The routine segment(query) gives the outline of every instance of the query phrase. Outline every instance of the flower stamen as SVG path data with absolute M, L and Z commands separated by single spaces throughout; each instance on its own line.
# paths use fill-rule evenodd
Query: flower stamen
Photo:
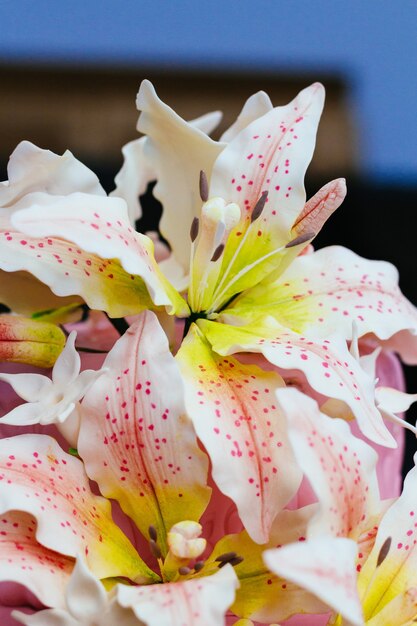
M 200 171 L 199 186 L 199 190 L 201 199 L 203 202 L 207 202 L 209 195 L 209 189 L 207 177 L 204 171 L 202 170 Z
M 260 217 L 264 209 L 268 196 L 268 191 L 266 190 L 267 191 L 263 191 L 254 208 L 251 215 L 251 223 L 252 223 Z

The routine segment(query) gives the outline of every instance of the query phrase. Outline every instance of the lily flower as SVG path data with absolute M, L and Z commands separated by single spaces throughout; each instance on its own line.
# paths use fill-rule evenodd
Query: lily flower
M 346 402 L 357 419 L 363 433 L 378 444 L 394 447 L 395 442 L 383 423 L 380 413 L 375 406 L 372 381 L 348 353 L 345 341 L 351 339 L 352 319 L 357 319 L 360 336 L 372 332 L 384 341 L 407 330 L 412 344 L 417 328 L 417 314 L 398 289 L 396 271 L 388 264 L 364 260 L 346 249 L 334 247 L 304 256 L 298 255 L 319 231 L 328 217 L 341 203 L 345 194 L 344 180 L 331 181 L 305 204 L 304 173 L 313 151 L 316 131 L 324 100 L 324 89 L 317 84 L 305 89 L 288 106 L 273 108 L 265 94 L 256 94 L 247 102 L 237 123 L 218 144 L 191 128 L 159 99 L 149 82 L 143 81 L 136 103 L 141 111 L 138 128 L 146 134 L 144 149 L 158 177 L 154 193 L 165 207 L 159 228 L 172 247 L 173 254 L 191 276 L 188 297 L 191 314 L 186 322 L 191 342 L 197 346 L 202 334 L 212 347 L 213 359 L 239 352 L 259 352 L 276 367 L 301 369 L 316 392 Z M 194 366 L 197 348 L 184 342 L 178 356 L 187 385 L 188 412 L 196 416 L 197 373 Z M 191 247 L 187 250 L 181 230 L 184 220 L 191 224 Z M 193 422 L 215 465 L 214 450 L 204 439 L 197 415 Z M 178 219 L 178 197 L 183 220 Z M 206 173 L 197 178 L 199 166 Z M 200 360 L 200 369 L 208 364 Z
M 106 371 L 96 380 L 84 398 L 78 448 L 80 459 L 65 453 L 51 437 L 44 435 L 22 435 L 0 441 L 0 513 L 4 526 L 5 558 L 0 559 L 0 578 L 24 584 L 47 606 L 58 612 L 67 611 L 74 617 L 75 599 L 71 600 L 71 576 L 77 556 L 82 555 L 92 576 L 104 582 L 109 589 L 118 585 L 114 593 L 121 608 L 130 606 L 138 619 L 151 626 L 164 623 L 180 626 L 188 615 L 187 623 L 205 623 L 193 613 L 201 611 L 208 621 L 219 623 L 233 600 L 237 581 L 232 564 L 226 559 L 225 566 L 196 564 L 206 542 L 190 536 L 190 530 L 205 511 L 211 492 L 206 485 L 208 464 L 206 455 L 199 449 L 191 423 L 185 415 L 181 378 L 174 358 L 170 353 L 165 335 L 152 313 L 146 313 L 115 345 L 105 361 Z M 91 491 L 86 471 L 97 483 L 105 497 L 116 500 L 145 536 L 153 556 L 152 563 L 155 571 L 141 558 L 134 547 L 112 519 L 110 502 Z M 167 597 L 172 598 L 176 613 L 171 613 Z M 82 585 L 76 591 L 83 597 Z M 185 541 L 177 541 L 181 533 Z
M 312 592 L 339 614 L 330 623 L 340 625 L 351 622 L 371 626 L 408 626 L 417 616 L 417 609 L 415 589 L 417 585 L 416 570 L 414 563 L 417 541 L 413 539 L 415 531 L 417 469 L 413 468 L 406 478 L 401 496 L 395 500 L 380 500 L 375 473 L 376 453 L 364 442 L 351 435 L 345 422 L 321 414 L 312 400 L 293 389 L 277 391 L 278 400 L 288 419 L 290 439 L 298 462 L 308 477 L 313 477 L 312 486 L 319 500 L 319 507 L 307 530 L 307 540 L 302 546 L 295 544 L 265 553 L 265 562 L 271 570 Z M 353 566 L 343 562 L 342 549 L 346 541 L 355 542 L 357 549 L 356 561 Z M 358 599 L 362 608 L 358 611 Z M 350 603 L 351 611 L 346 610 Z
M 85 370 L 80 373 L 81 360 L 75 348 L 76 331 L 71 331 L 65 346 L 55 363 L 52 372 L 52 378 L 36 373 L 0 373 L 0 380 L 9 383 L 17 394 L 26 401 L 1 417 L 0 423 L 21 426 L 37 424 L 45 425 L 56 424 L 71 445 L 75 445 L 77 439 L 80 419 L 79 410 L 79 402 L 93 383 L 104 371 Z
M 253 540 L 266 542 L 276 513 L 292 497 L 298 478 L 272 498 L 260 496 L 273 473 L 280 471 L 273 454 L 265 453 L 265 466 L 248 475 L 236 469 L 233 480 L 222 469 L 221 443 L 235 459 L 254 454 L 254 447 L 280 448 L 282 427 L 273 431 L 268 424 L 268 413 L 275 403 L 257 387 L 252 395 L 242 391 L 247 383 L 222 378 L 230 361 L 243 378 L 243 372 L 229 356 L 237 352 L 256 352 L 277 367 L 302 370 L 315 392 L 346 402 L 364 434 L 375 442 L 392 448 L 396 445 L 375 405 L 374 382 L 348 352 L 346 342 L 351 336 L 351 318 L 357 318 L 360 335 L 371 332 L 384 341 L 408 331 L 412 344 L 417 320 L 416 312 L 399 291 L 395 270 L 387 264 L 363 260 L 344 248 L 330 248 L 304 256 L 298 256 L 341 202 L 345 193 L 344 180 L 332 181 L 305 204 L 304 173 L 313 151 L 316 131 L 324 100 L 324 90 L 318 83 L 304 90 L 288 106 L 273 108 L 265 94 L 256 94 L 247 102 L 237 122 L 219 143 L 183 120 L 159 100 L 149 82 L 144 81 L 138 96 L 139 128 L 147 134 L 143 150 L 158 178 L 156 193 L 165 205 L 161 225 L 179 262 L 189 264 L 190 285 L 187 303 L 169 283 L 152 257 L 152 240 L 131 230 L 124 200 L 80 192 L 72 183 L 70 193 L 58 195 L 37 191 L 19 195 L 6 216 L 18 234 L 3 237 L 7 271 L 28 270 L 59 295 L 79 294 L 91 308 L 102 309 L 115 317 L 149 308 L 168 308 L 168 313 L 186 317 L 187 336 L 177 356 L 186 386 L 186 406 L 198 435 L 210 455 L 215 479 L 220 489 L 234 501 Z M 173 212 L 175 202 L 192 225 L 189 246 L 184 245 L 184 221 Z M 227 411 L 228 393 L 217 393 L 224 383 L 233 385 L 236 417 Z M 244 493 L 250 484 L 258 503 L 256 516 L 246 508 Z M 258 431 L 250 425 L 261 406 L 265 419 Z M 247 366 L 245 380 L 261 380 L 263 375 Z M 40 243 L 48 248 L 47 258 L 37 250 Z M 203 388 L 215 380 L 209 394 Z M 12 175 L 10 187 L 18 185 Z M 238 411 L 243 402 L 248 410 Z
M 263 546 L 253 540 L 247 532 L 223 536 L 210 548 L 205 541 L 203 515 L 211 496 L 206 483 L 208 464 L 206 454 L 199 448 L 191 421 L 186 417 L 181 376 L 176 361 L 169 351 L 167 339 L 154 314 L 147 311 L 116 343 L 105 360 L 105 370 L 87 391 L 81 405 L 81 425 L 77 445 L 79 458 L 66 454 L 51 437 L 44 435 L 22 435 L 0 441 L 0 519 L 4 520 L 4 560 L 0 559 L 0 579 L 18 582 L 28 587 L 48 608 L 29 618 L 17 617 L 29 626 L 40 624 L 74 623 L 89 625 L 99 610 L 115 615 L 124 608 L 128 626 L 133 613 L 138 624 L 174 626 L 221 623 L 229 607 L 236 617 L 275 622 L 301 611 L 320 613 L 327 609 L 318 598 L 268 571 L 262 561 L 263 550 L 296 541 L 303 542 L 318 505 L 310 505 L 297 511 L 278 511 L 273 517 L 270 536 Z M 246 486 L 247 511 L 252 506 L 257 517 L 260 500 L 267 517 L 277 510 L 275 493 L 282 490 L 289 496 L 298 486 L 301 476 L 282 427 L 283 415 L 271 405 L 264 428 L 261 420 L 251 426 L 254 435 L 247 454 L 226 455 L 225 467 L 234 464 L 249 477 Z M 282 384 L 277 374 L 260 370 L 255 381 L 242 363 L 239 370 L 231 374 L 235 385 L 246 385 L 253 398 L 260 389 L 266 397 Z M 142 558 L 112 519 L 108 499 L 115 501 L 141 534 Z M 104 498 L 93 494 L 87 478 L 94 480 Z M 92 600 L 83 614 L 87 581 Z M 254 497 L 250 485 L 257 480 L 261 498 Z M 234 371 L 234 358 L 222 366 Z M 263 473 L 256 477 L 255 459 Z M 101 591 L 97 581 L 101 580 L 108 593 Z M 270 454 L 272 463 L 262 457 Z M 279 464 L 279 472 L 272 471 Z

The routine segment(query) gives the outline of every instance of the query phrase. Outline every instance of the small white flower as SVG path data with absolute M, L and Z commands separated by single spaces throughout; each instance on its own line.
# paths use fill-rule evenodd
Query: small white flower
M 43 425 L 54 424 L 61 426 L 70 418 L 78 422 L 78 403 L 91 385 L 104 371 L 86 370 L 80 373 L 80 358 L 75 348 L 76 331 L 72 331 L 67 340 L 65 347 L 55 363 L 52 372 L 52 379 L 44 375 L 33 373 L 10 374 L 6 373 L 0 373 L 0 379 L 10 384 L 14 390 L 26 403 L 18 406 L 0 419 L 2 423 L 20 426 L 39 424 Z

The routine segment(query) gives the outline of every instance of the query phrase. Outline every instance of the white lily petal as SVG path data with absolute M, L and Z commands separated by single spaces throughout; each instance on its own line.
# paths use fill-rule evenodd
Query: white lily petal
M 376 380 L 376 363 L 382 349 L 381 347 L 377 347 L 372 353 L 359 357 L 358 361 L 359 361 L 361 367 L 372 379 Z
M 37 523 L 33 516 L 18 510 L 11 510 L 0 515 L 0 581 L 14 583 L 24 586 L 28 590 L 44 605 L 59 608 L 65 608 L 65 592 L 74 564 L 73 559 L 46 548 L 36 540 Z M 0 623 L 3 625 L 0 615 Z
M 201 169 L 210 174 L 214 162 L 224 145 L 210 139 L 204 132 L 183 120 L 169 107 L 159 99 L 150 81 L 143 81 L 137 97 L 137 106 L 141 113 L 137 129 L 146 134 L 145 153 L 157 175 L 158 182 L 153 191 L 154 195 L 162 202 L 164 209 L 160 224 L 160 231 L 169 242 L 175 256 L 184 268 L 188 268 L 191 241 L 184 238 L 184 227 L 189 228 L 194 217 L 199 215 L 202 204 L 199 193 L 199 173 Z
M 235 591 L 239 584 L 237 577 L 231 565 L 228 564 L 213 575 L 177 583 L 136 587 L 118 586 L 117 594 L 119 603 L 125 607 L 131 607 L 138 618 L 148 626 L 211 626 L 224 626 L 226 611 L 234 601 Z
M 148 184 L 152 181 L 156 180 L 158 176 L 156 171 L 151 165 L 144 152 L 146 137 L 142 137 L 126 144 L 122 149 L 124 160 L 123 166 L 115 178 L 116 188 L 108 195 L 122 198 L 127 202 L 130 222 L 134 226 L 136 221 L 142 216 L 142 210 L 139 197 L 146 192 Z M 189 123 L 199 129 L 206 134 L 210 134 L 218 124 L 221 118 L 221 112 L 211 112 L 194 120 Z
M 83 370 L 73 382 L 71 386 L 71 390 L 68 390 L 68 397 L 71 397 L 75 400 L 81 400 L 87 391 L 94 382 L 101 376 L 106 372 L 106 368 L 102 368 L 99 370 Z
M 74 408 L 72 412 L 66 418 L 63 422 L 57 422 L 56 425 L 59 431 L 63 436 L 66 440 L 70 446 L 76 449 L 78 448 L 78 438 L 80 429 L 81 417 L 81 406 L 78 402 Z
M 80 372 L 81 362 L 79 355 L 75 348 L 75 342 L 77 334 L 75 331 L 72 331 L 68 338 L 64 349 L 58 358 L 53 368 L 52 375 L 52 380 L 55 385 L 63 385 L 71 383 L 74 381 Z
M 22 141 L 11 155 L 8 166 L 8 181 L 0 183 L 0 207 L 12 207 L 14 203 L 27 194 L 36 191 L 42 191 L 52 195 L 66 194 L 77 191 L 105 197 L 105 192 L 101 186 L 96 175 L 73 156 L 71 152 L 67 151 L 62 155 L 57 155 L 48 150 L 44 150 L 27 141 Z
M 348 620 L 352 625 L 359 626 L 364 625 L 361 606 L 356 587 L 356 571 L 355 562 L 357 550 L 356 543 L 349 539 L 322 537 L 299 543 L 294 543 L 284 547 L 264 552 L 264 561 L 272 572 L 297 584 L 311 592 Z
M 175 288 L 180 293 L 184 291 L 187 287 L 189 282 L 189 276 L 184 272 L 184 268 L 177 260 L 172 253 L 169 257 L 159 262 L 159 267 L 165 276 Z
M 101 583 L 90 571 L 87 567 L 82 557 L 78 557 L 73 571 L 67 587 L 66 596 L 67 607 L 72 616 L 82 622 L 99 615 L 105 610 L 107 603 L 107 595 Z
M 377 406 L 385 412 L 396 413 L 402 413 L 408 410 L 413 403 L 417 401 L 417 394 L 409 394 L 390 387 L 377 387 L 375 391 Z
M 122 149 L 124 160 L 122 167 L 115 178 L 116 188 L 108 195 L 123 198 L 127 203 L 130 222 L 134 227 L 136 221 L 141 217 L 142 213 L 139 196 L 145 193 L 149 183 L 157 177 L 144 155 L 143 151 L 146 138 L 142 137 L 126 144 Z
M 8 374 L 10 373 L 0 373 L 0 380 L 10 384 L 14 391 L 24 400 L 30 402 L 38 401 L 42 396 L 42 394 L 50 388 L 52 384 L 51 380 L 47 377 L 40 374 L 30 373 Z
M 75 620 L 65 611 L 58 609 L 51 610 L 47 610 L 32 614 L 28 614 L 18 611 L 13 611 L 11 615 L 16 620 L 26 626 L 79 626 L 79 622 Z
M 26 426 L 40 423 L 42 416 L 42 412 L 43 406 L 42 402 L 34 402 L 32 403 L 28 403 L 22 404 L 16 407 L 0 419 L 0 423 L 18 426 Z
M 220 139 L 221 142 L 229 142 L 253 121 L 267 113 L 273 108 L 273 106 L 269 97 L 264 91 L 259 91 L 248 98 L 236 120 L 223 134 Z

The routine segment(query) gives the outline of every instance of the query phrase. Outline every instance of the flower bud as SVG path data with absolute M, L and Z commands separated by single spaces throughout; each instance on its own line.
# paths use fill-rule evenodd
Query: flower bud
M 8 362 L 23 363 L 46 368 L 52 367 L 64 347 L 66 339 L 63 331 L 57 326 L 51 323 L 38 321 L 13 314 L 1 314 L 0 319 L 0 362 Z

